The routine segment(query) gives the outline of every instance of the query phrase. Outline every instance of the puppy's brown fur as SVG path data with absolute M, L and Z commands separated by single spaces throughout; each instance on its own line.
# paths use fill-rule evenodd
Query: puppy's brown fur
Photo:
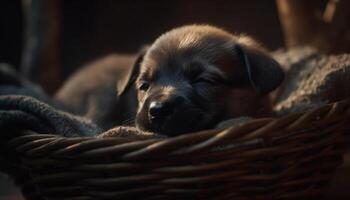
M 174 29 L 160 36 L 138 60 L 129 76 L 124 79 L 118 87 L 119 95 L 123 94 L 124 90 L 134 83 L 137 91 L 138 107 L 136 117 L 136 126 L 143 130 L 157 132 L 169 135 L 179 134 L 214 127 L 219 121 L 241 116 L 259 116 L 266 115 L 270 109 L 268 93 L 275 89 L 283 81 L 284 74 L 278 63 L 273 60 L 260 45 L 250 38 L 245 36 L 235 36 L 221 29 L 206 25 L 192 25 Z

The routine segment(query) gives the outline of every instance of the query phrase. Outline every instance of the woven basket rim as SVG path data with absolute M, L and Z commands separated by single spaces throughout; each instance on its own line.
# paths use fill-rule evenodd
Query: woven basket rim
M 140 140 L 136 138 L 123 138 L 115 137 L 97 138 L 92 136 L 84 137 L 66 137 L 53 134 L 40 134 L 30 131 L 25 131 L 23 136 L 20 136 L 10 141 L 7 146 L 11 147 L 32 141 L 39 143 L 51 142 L 53 146 L 57 143 L 64 143 L 70 147 L 55 153 L 56 156 L 60 155 L 62 156 L 84 149 L 105 143 L 118 144 L 120 148 L 129 147 L 132 149 L 139 146 L 144 146 L 145 148 L 125 155 L 125 159 L 131 159 L 148 155 L 160 153 L 164 151 L 168 152 L 174 150 L 174 154 L 195 153 L 210 148 L 221 143 L 225 140 L 234 140 L 237 147 L 241 147 L 246 144 L 251 145 L 253 144 L 266 145 L 270 142 L 284 139 L 301 132 L 311 130 L 316 127 L 339 122 L 345 119 L 350 114 L 350 99 L 343 99 L 345 100 L 327 104 L 317 108 L 308 111 L 288 114 L 279 118 L 257 118 L 242 124 L 224 129 L 213 129 L 190 133 L 168 138 L 146 139 Z M 37 150 L 25 153 L 41 153 L 40 149 L 36 149 Z M 284 132 L 288 132 L 288 134 L 279 134 L 282 127 Z M 22 152 L 26 147 L 16 148 Z M 183 149 L 178 147 L 186 147 Z M 231 147 L 236 147 L 231 144 Z
M 144 199 L 168 199 L 172 197 L 179 199 L 208 198 L 213 199 L 225 199 L 240 198 L 247 199 L 253 193 L 259 199 L 298 199 L 319 196 L 324 190 L 325 184 L 330 180 L 336 168 L 342 163 L 341 156 L 345 151 L 342 147 L 345 132 L 350 132 L 350 98 L 345 100 L 325 105 L 306 112 L 290 114 L 279 118 L 262 118 L 253 120 L 235 127 L 218 130 L 207 130 L 174 137 L 142 140 L 126 138 L 108 137 L 104 138 L 92 137 L 73 137 L 69 138 L 52 134 L 40 134 L 28 131 L 23 135 L 9 141 L 7 147 L 14 150 L 20 158 L 22 168 L 25 173 L 29 172 L 29 180 L 25 180 L 21 183 L 25 195 L 33 199 L 40 197 L 53 197 L 57 199 L 67 199 L 66 196 L 87 200 L 142 197 Z M 237 186 L 239 190 L 229 190 Z M 105 176 L 109 173 L 112 177 Z M 37 192 L 34 188 L 40 188 Z

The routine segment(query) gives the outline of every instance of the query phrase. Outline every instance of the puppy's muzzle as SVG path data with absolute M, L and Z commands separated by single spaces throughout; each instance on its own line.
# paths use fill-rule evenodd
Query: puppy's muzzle
M 172 117 L 172 116 L 183 103 L 184 102 L 184 98 L 180 96 L 177 96 L 173 95 L 173 96 L 165 98 L 163 97 L 153 100 L 150 102 L 148 112 L 148 116 L 151 126 L 156 129 L 161 129 L 161 128 L 165 121 Z

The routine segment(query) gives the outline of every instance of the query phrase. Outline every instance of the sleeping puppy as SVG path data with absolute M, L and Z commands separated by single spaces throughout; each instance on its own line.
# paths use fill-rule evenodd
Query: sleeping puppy
M 139 129 L 171 136 L 215 127 L 220 122 L 242 116 L 267 116 L 271 108 L 269 96 L 267 94 L 279 86 L 284 78 L 284 74 L 278 63 L 269 56 L 262 47 L 249 37 L 233 35 L 221 29 L 206 25 L 191 25 L 174 29 L 162 35 L 138 58 L 136 63 L 128 75 L 118 81 L 117 88 L 118 95 L 122 96 L 126 91 L 136 89 L 137 93 L 136 125 Z

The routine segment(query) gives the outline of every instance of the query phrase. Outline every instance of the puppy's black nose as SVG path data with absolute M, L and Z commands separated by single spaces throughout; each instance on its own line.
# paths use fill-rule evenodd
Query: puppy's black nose
M 170 115 L 174 112 L 174 105 L 172 103 L 166 102 L 160 102 L 154 101 L 150 103 L 149 110 L 149 114 L 153 119 L 156 118 L 163 118 Z

